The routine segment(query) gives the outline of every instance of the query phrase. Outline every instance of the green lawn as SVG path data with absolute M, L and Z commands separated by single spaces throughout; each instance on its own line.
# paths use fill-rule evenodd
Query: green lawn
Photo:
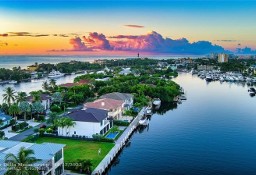
M 45 137 L 39 137 L 36 141 L 36 143 L 40 143 L 47 142 L 55 143 L 66 144 L 65 148 L 64 149 L 64 161 L 67 162 L 75 162 L 77 158 L 78 159 L 91 159 L 93 165 L 92 169 L 95 169 L 97 166 L 114 145 L 114 143 L 100 142 L 85 141 L 79 140 L 75 140 L 59 138 Z M 100 147 L 101 149 L 101 153 L 102 154 L 98 155 L 98 151 Z

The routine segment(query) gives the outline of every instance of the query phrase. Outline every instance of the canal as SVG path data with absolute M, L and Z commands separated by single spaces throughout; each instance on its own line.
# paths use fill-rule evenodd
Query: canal
M 125 147 L 108 172 L 109 175 L 138 175 L 142 174 L 153 175 L 157 174 L 178 175 L 218 175 L 240 174 L 252 175 L 256 173 L 256 97 L 250 97 L 248 91 L 248 86 L 241 84 L 213 82 L 208 83 L 196 76 L 184 73 L 180 75 L 174 80 L 185 89 L 186 95 L 188 100 L 179 105 L 175 108 L 156 113 L 152 116 L 148 127 L 136 131 L 131 138 L 129 144 Z

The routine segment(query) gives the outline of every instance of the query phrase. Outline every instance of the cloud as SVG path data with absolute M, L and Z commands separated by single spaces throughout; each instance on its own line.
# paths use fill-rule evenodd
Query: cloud
M 223 42 L 238 42 L 240 40 L 216 40 L 214 41 Z
M 144 26 L 138 25 L 133 25 L 129 24 L 131 25 L 124 25 L 125 27 L 136 28 L 144 28 Z
M 91 50 L 89 51 L 102 50 L 109 51 L 107 50 L 124 51 L 148 52 L 161 53 L 184 54 L 207 54 L 213 52 L 217 53 L 222 52 L 226 52 L 224 48 L 218 45 L 214 45 L 208 41 L 199 41 L 191 43 L 185 38 L 177 39 L 165 38 L 160 34 L 154 31 L 151 32 L 144 35 L 123 35 L 111 36 L 107 39 L 104 34 L 100 34 L 96 32 L 89 33 L 89 37 L 83 36 L 82 40 L 80 37 L 73 38 L 71 43 L 73 45 L 73 49 L 79 51 L 83 50 L 84 51 Z M 77 42 L 72 41 L 74 40 Z
M 254 54 L 252 55 L 256 54 L 256 50 L 251 49 L 253 48 L 246 47 L 244 48 L 237 48 L 236 51 L 237 54 L 249 54 L 247 55 Z
M 89 36 L 87 37 L 83 36 L 83 39 L 85 43 L 86 43 L 89 48 L 93 49 L 108 50 L 112 50 L 112 47 L 109 42 L 106 38 L 104 34 L 100 34 L 96 32 L 92 32 L 94 33 L 89 33 Z
M 36 34 L 28 32 L 8 32 L 8 36 L 15 36 L 15 37 L 19 36 L 23 36 L 36 37 L 42 37 L 49 36 L 49 34 Z
M 82 42 L 81 38 L 77 37 L 75 38 L 71 38 L 69 42 L 73 47 L 73 51 L 91 51 L 91 49 L 86 46 L 84 42 Z
M 0 47 L 5 47 L 9 45 L 7 44 L 9 43 L 5 42 L 0 41 Z
M 0 34 L 0 37 L 7 37 L 9 35 L 6 33 L 2 34 Z

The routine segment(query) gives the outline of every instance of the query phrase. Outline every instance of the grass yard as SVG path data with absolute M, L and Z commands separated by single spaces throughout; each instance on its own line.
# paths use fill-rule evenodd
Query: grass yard
M 88 159 L 92 160 L 93 168 L 92 166 L 93 171 L 101 161 L 111 149 L 114 145 L 114 143 L 100 142 L 96 142 L 79 140 L 65 139 L 61 138 L 43 137 L 39 137 L 36 141 L 36 143 L 50 142 L 53 143 L 66 144 L 65 148 L 64 149 L 64 161 L 67 162 L 75 162 L 77 158 L 78 159 Z M 101 153 L 102 154 L 98 155 L 98 150 L 101 149 Z

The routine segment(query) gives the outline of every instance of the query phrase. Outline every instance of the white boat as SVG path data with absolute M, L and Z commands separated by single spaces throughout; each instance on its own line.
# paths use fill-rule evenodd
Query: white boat
M 208 75 L 207 75 L 205 79 L 207 81 L 212 81 L 212 76 Z
M 180 100 L 187 100 L 187 99 L 185 95 L 181 95 L 180 98 Z
M 14 80 L 12 80 L 8 82 L 10 83 L 8 84 L 16 84 L 18 82 Z
M 41 79 L 31 79 L 32 84 L 33 83 L 42 82 L 45 80 Z
M 64 74 L 58 71 L 53 70 L 53 71 L 49 73 L 48 77 L 51 78 L 57 78 L 65 76 L 64 75 Z
M 148 119 L 145 117 L 143 117 L 143 118 L 139 120 L 139 125 L 148 125 Z
M 145 115 L 152 115 L 152 110 L 151 109 L 147 109 L 146 108 Z
M 153 104 L 157 106 L 159 106 L 161 104 L 161 100 L 158 98 L 154 98 L 153 100 Z

